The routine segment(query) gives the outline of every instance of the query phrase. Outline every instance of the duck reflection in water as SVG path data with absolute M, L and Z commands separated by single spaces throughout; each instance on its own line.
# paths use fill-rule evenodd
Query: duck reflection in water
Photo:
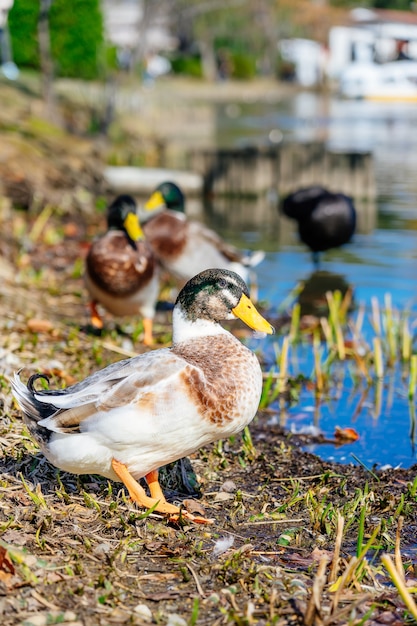
M 332 248 L 336 248 L 350 241 L 355 231 L 356 225 L 356 211 L 352 198 L 341 193 L 334 193 L 319 185 L 302 188 L 286 196 L 280 205 L 280 209 L 283 214 L 297 222 L 299 237 L 311 250 L 314 264 L 318 267 L 320 253 Z
M 306 323 L 308 319 L 315 318 L 328 317 L 329 313 L 329 308 L 327 296 L 328 292 L 340 292 L 343 304 L 346 310 L 352 310 L 354 306 L 353 291 L 353 286 L 347 282 L 346 278 L 342 275 L 322 270 L 316 270 L 303 282 L 303 286 L 298 296 L 298 301 L 300 305 L 300 314 Z

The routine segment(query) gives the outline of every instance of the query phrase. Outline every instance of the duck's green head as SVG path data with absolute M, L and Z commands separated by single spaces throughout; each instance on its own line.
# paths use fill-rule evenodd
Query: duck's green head
M 183 193 L 179 187 L 174 183 L 170 181 L 165 181 L 158 186 L 144 205 L 146 211 L 151 213 L 165 209 L 174 210 L 183 213 L 185 212 L 185 198 Z
M 109 230 L 121 230 L 125 231 L 131 241 L 135 242 L 144 238 L 144 236 L 137 213 L 136 201 L 129 195 L 123 194 L 125 195 L 119 195 L 110 205 L 108 209 L 107 220 Z
M 186 319 L 192 322 L 203 320 L 214 322 L 218 322 L 229 319 L 240 319 L 253 330 L 269 334 L 274 333 L 274 329 L 268 321 L 261 316 L 250 299 L 248 289 L 245 283 L 237 273 L 223 269 L 208 269 L 196 275 L 186 284 L 179 294 L 176 302 Z

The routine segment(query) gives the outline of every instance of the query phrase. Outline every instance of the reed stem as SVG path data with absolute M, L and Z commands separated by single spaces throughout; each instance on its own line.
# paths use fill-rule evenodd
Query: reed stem
M 383 378 L 384 372 L 384 367 L 382 349 L 381 341 L 380 337 L 374 337 L 373 340 L 374 353 L 375 373 L 377 378 Z

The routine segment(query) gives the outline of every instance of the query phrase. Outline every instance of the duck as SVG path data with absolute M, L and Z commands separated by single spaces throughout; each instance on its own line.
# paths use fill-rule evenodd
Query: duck
M 137 215 L 136 203 L 132 196 L 122 194 L 116 197 L 108 207 L 107 216 L 107 232 L 92 243 L 86 258 L 84 276 L 84 284 L 90 296 L 90 314 L 91 324 L 98 329 L 103 329 L 104 323 L 97 308 L 98 303 L 115 317 L 138 315 L 143 317 L 144 334 L 143 343 L 148 346 L 153 345 L 153 321 L 160 288 L 160 273 L 159 266 L 150 246 L 146 240 Z
M 187 219 L 185 212 L 185 199 L 182 190 L 174 183 L 170 181 L 165 181 L 156 188 L 143 206 L 139 208 L 140 218 L 146 238 L 162 266 L 179 280 L 186 281 L 196 274 L 206 269 L 213 267 L 228 269 L 237 272 L 246 283 L 254 279 L 252 269 L 262 261 L 265 255 L 263 251 L 258 251 L 248 254 L 225 242 L 216 232 L 199 222 Z
M 175 183 L 171 181 L 164 181 L 157 186 L 151 195 L 156 192 L 160 192 L 163 198 L 164 202 L 166 208 L 172 210 L 182 213 L 186 214 L 185 205 L 185 196 L 181 188 Z
M 299 236 L 302 242 L 311 249 L 314 265 L 318 266 L 321 252 L 344 245 L 350 241 L 355 233 L 357 217 L 353 199 L 342 193 L 332 192 L 320 185 L 312 185 L 298 190 L 287 195 L 283 200 L 280 207 L 282 213 L 297 222 Z
M 167 501 L 158 480 L 158 468 L 189 455 L 203 446 L 239 433 L 251 422 L 257 412 L 262 390 L 262 372 L 257 356 L 220 323 L 225 320 L 241 320 L 252 329 L 269 335 L 275 330 L 257 310 L 250 299 L 247 286 L 238 274 L 232 271 L 216 268 L 201 272 L 190 280 L 179 293 L 173 309 L 173 334 L 171 347 L 160 348 L 114 363 L 67 388 L 37 390 L 35 384 L 38 379 L 48 380 L 44 373 L 33 374 L 25 385 L 21 378 L 21 369 L 11 380 L 12 389 L 29 431 L 50 463 L 64 471 L 76 474 L 97 474 L 124 484 L 132 500 L 140 506 L 165 514 L 175 522 L 182 518 L 198 523 L 209 523 L 213 521 L 192 514 Z M 149 489 L 149 496 L 138 481 L 144 477 Z

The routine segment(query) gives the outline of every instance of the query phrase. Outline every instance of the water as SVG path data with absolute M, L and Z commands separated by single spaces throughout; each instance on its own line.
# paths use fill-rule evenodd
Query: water
M 269 137 L 305 142 L 321 140 L 334 149 L 346 151 L 373 151 L 378 198 L 375 223 L 364 232 L 358 233 L 352 243 L 338 250 L 330 251 L 323 256 L 321 269 L 342 276 L 353 288 L 356 305 L 363 303 L 366 308 L 364 333 L 369 343 L 374 335 L 369 319 L 372 297 L 376 297 L 382 309 L 387 292 L 391 295 L 393 307 L 399 310 L 409 309 L 412 323 L 416 318 L 417 304 L 417 106 L 412 104 L 388 104 L 337 100 L 303 92 L 277 105 L 273 104 L 249 103 L 242 105 L 220 105 L 217 111 L 219 144 L 225 146 L 268 142 Z M 414 440 L 414 405 L 409 406 L 407 395 L 408 377 L 399 370 L 387 374 L 379 385 L 354 384 L 348 364 L 340 368 L 328 401 L 316 406 L 313 394 L 304 390 L 297 405 L 275 415 L 272 420 L 278 421 L 290 430 L 301 431 L 315 427 L 331 440 L 336 426 L 355 428 L 360 437 L 357 442 L 339 447 L 332 444 L 313 444 L 307 448 L 323 458 L 346 462 L 357 462 L 352 453 L 369 467 L 387 465 L 408 467 L 417 462 Z M 310 254 L 298 240 L 294 230 L 281 233 L 278 218 L 276 228 L 264 233 L 261 228 L 236 234 L 237 230 L 215 220 L 211 224 L 226 237 L 245 245 L 258 246 L 268 250 L 265 260 L 258 268 L 259 298 L 269 303 L 271 314 L 275 313 L 297 283 L 308 278 L 313 270 Z M 311 376 L 313 364 L 311 347 L 301 347 L 290 356 L 290 374 Z M 261 345 L 269 364 L 275 363 L 275 351 L 280 349 L 282 338 L 265 339 Z

